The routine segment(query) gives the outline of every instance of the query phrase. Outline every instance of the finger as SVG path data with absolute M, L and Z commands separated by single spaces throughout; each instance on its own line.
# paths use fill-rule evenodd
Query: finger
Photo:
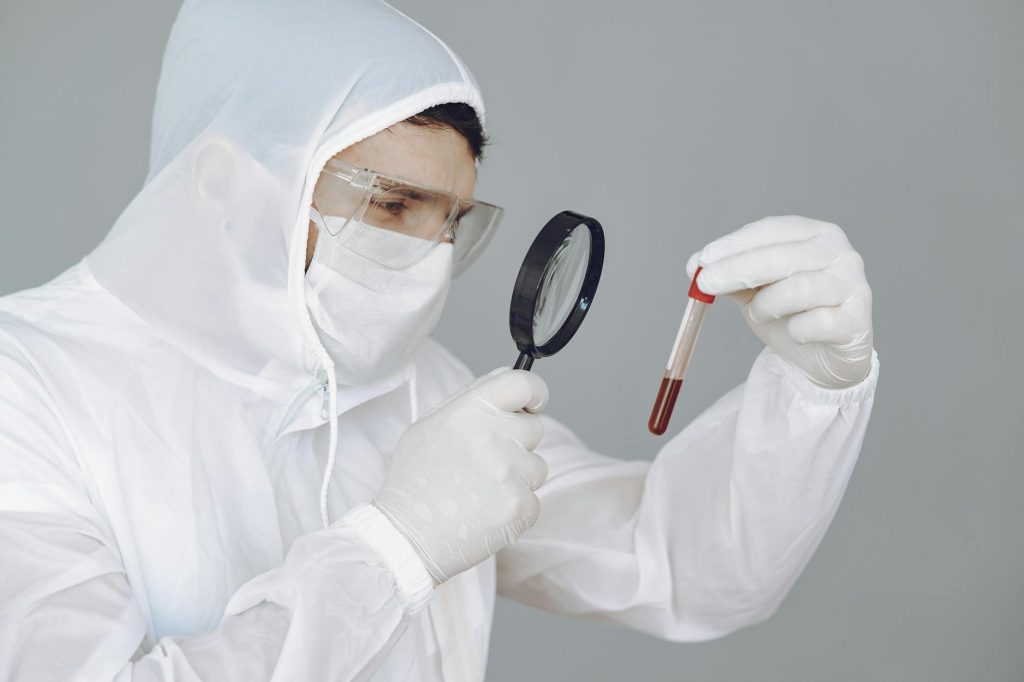
M 545 382 L 534 372 L 513 369 L 489 377 L 472 389 L 471 393 L 496 408 L 508 412 L 513 412 L 521 410 L 536 412 L 543 410 L 548 400 L 548 389 Z
M 754 289 L 746 289 L 726 294 L 730 297 L 742 305 L 748 303 L 756 292 Z M 699 259 L 702 253 L 698 251 L 691 256 L 688 261 L 686 267 L 688 277 L 692 280 L 700 263 Z
M 492 377 L 511 370 L 509 366 L 503 366 L 494 369 L 484 375 L 478 377 L 449 396 L 446 400 L 433 410 L 434 411 L 453 401 Z
M 866 332 L 865 324 L 841 308 L 832 307 L 828 308 L 816 308 L 792 316 L 787 323 L 787 331 L 796 344 L 819 343 L 834 345 L 844 345 L 852 343 L 863 337 Z
M 699 251 L 692 254 L 689 258 L 686 265 L 686 271 L 688 278 L 692 280 L 697 268 L 700 264 L 700 259 L 702 252 Z
M 700 263 L 707 265 L 737 254 L 772 244 L 800 241 L 812 238 L 826 230 L 829 223 L 799 216 L 769 216 L 749 224 L 708 244 L 701 252 Z
M 779 281 L 799 272 L 821 270 L 835 262 L 841 254 L 834 244 L 819 239 L 811 239 L 802 241 L 766 246 L 734 255 L 703 267 L 698 279 L 700 289 L 710 295 L 724 295 L 744 289 L 752 289 Z
M 762 288 L 754 295 L 749 304 L 748 313 L 753 321 L 760 324 L 766 324 L 784 317 L 819 307 L 835 307 L 841 305 L 851 298 L 854 292 L 853 286 L 849 280 L 837 278 L 827 270 L 798 273 Z
M 538 447 L 543 437 L 544 431 L 543 424 L 539 415 L 523 412 L 516 412 L 502 416 L 506 421 L 502 422 L 505 432 L 514 438 L 524 449 L 532 451 Z
M 541 506 L 539 498 L 531 491 L 523 491 L 519 497 L 519 508 L 521 513 L 520 518 L 526 522 L 528 528 L 533 526 L 539 518 L 541 511 Z
M 518 459 L 512 469 L 512 475 L 526 483 L 531 491 L 535 491 L 546 481 L 548 474 L 548 466 L 545 460 L 541 457 L 533 453 L 527 453 Z
M 492 370 L 486 374 L 476 378 L 465 387 L 462 390 L 462 392 L 473 389 L 496 375 L 512 370 L 510 366 L 501 366 Z
M 759 289 L 742 289 L 737 291 L 726 294 L 730 298 L 736 301 L 738 304 L 743 305 L 748 304 L 757 293 Z

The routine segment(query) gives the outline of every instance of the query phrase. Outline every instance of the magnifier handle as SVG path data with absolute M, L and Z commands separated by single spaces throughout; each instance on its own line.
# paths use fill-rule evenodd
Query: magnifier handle
M 514 369 L 531 370 L 534 360 L 532 356 L 526 353 L 521 352 L 513 368 Z

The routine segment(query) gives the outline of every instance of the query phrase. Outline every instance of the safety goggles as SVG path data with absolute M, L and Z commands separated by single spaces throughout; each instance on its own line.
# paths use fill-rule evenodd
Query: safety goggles
M 331 236 L 341 240 L 346 248 L 383 266 L 399 270 L 407 268 L 422 260 L 441 242 L 450 243 L 454 247 L 453 274 L 457 275 L 466 269 L 485 247 L 502 215 L 503 208 L 480 201 L 462 201 L 453 193 L 359 167 L 337 159 L 330 159 L 325 167 L 313 196 L 313 207 L 320 213 Z M 402 234 L 410 239 L 393 238 Z

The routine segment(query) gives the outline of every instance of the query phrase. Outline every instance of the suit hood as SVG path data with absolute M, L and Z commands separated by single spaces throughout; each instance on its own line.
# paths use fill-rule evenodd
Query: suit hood
M 326 161 L 339 151 L 429 107 L 448 102 L 467 103 L 485 118 L 479 90 L 467 67 L 437 37 L 389 5 L 375 0 L 295 0 L 288 2 L 186 1 L 173 27 L 164 57 L 154 110 L 149 168 L 144 185 L 102 242 L 85 259 L 95 279 L 171 343 L 221 377 L 264 395 L 290 395 L 317 373 L 333 366 L 314 330 L 305 303 L 304 277 L 309 207 L 314 185 Z

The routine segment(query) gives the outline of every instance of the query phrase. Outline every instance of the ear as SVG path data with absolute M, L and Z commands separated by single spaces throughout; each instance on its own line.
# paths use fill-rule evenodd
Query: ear
M 221 139 L 209 139 L 202 142 L 195 154 L 193 170 L 194 188 L 199 199 L 204 202 L 224 203 L 230 196 L 236 171 L 236 162 L 233 144 Z

